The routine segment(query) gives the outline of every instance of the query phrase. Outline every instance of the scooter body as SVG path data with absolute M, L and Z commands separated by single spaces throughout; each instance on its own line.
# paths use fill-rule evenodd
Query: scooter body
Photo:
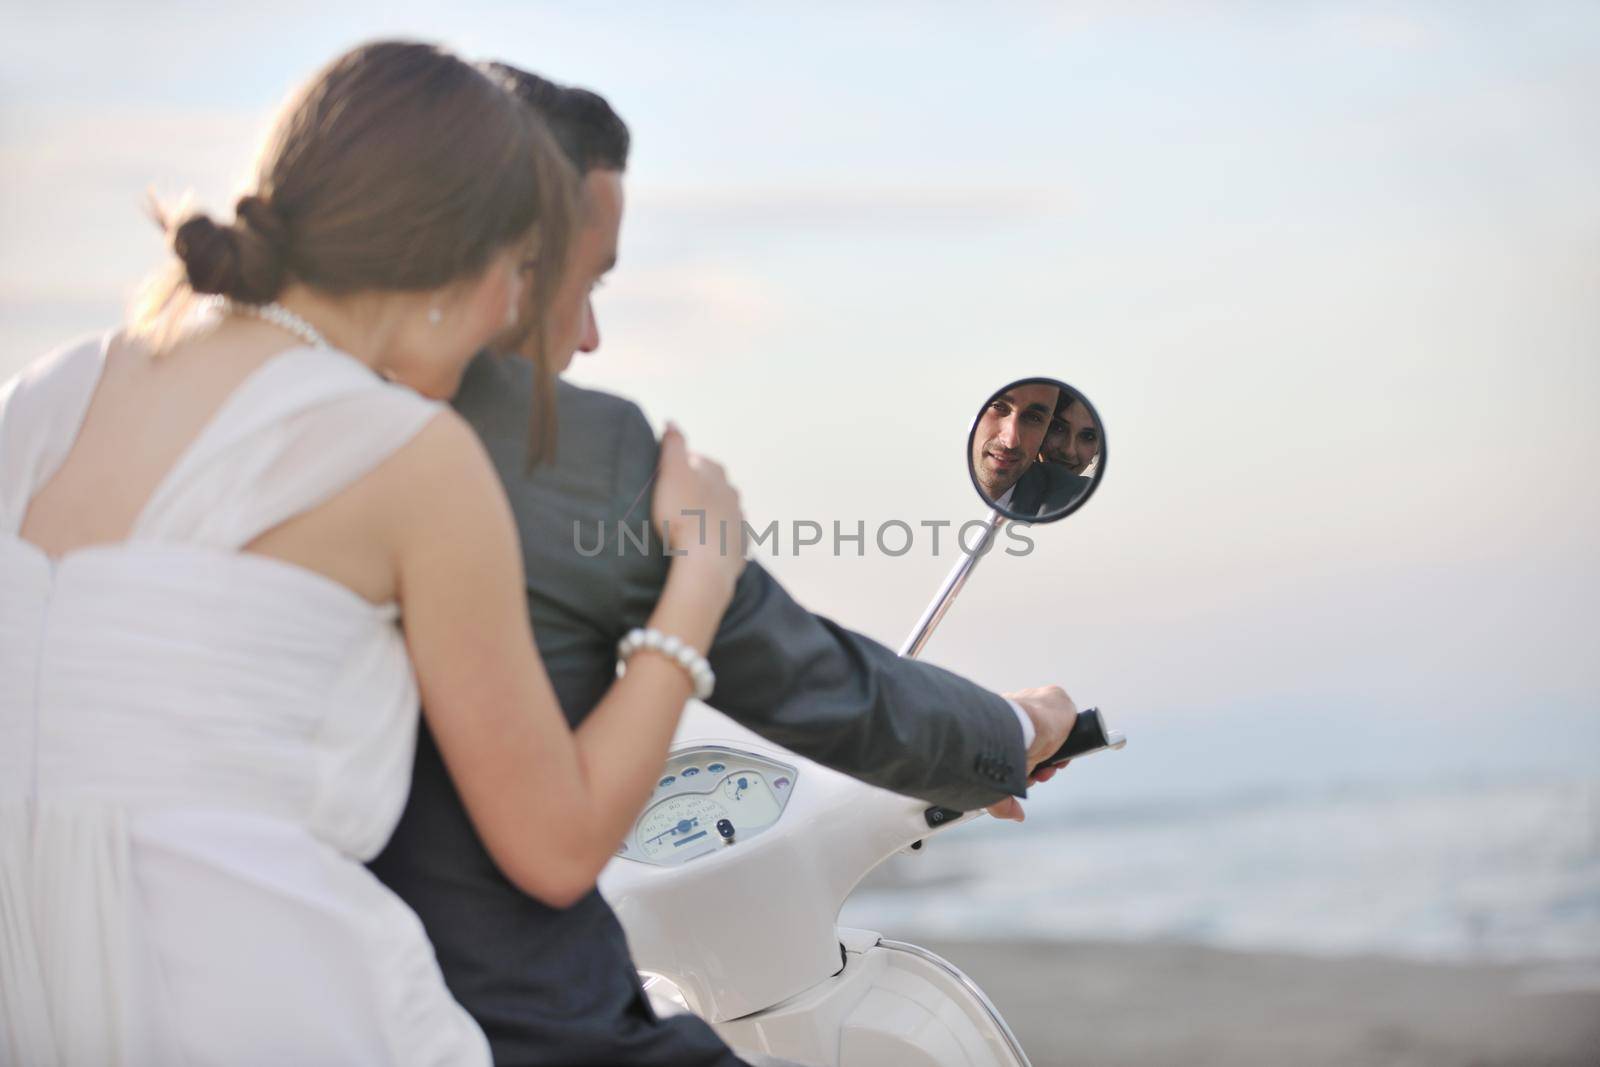
M 768 743 L 707 707 L 695 704 L 684 716 L 662 782 L 633 835 L 602 875 L 599 886 L 625 926 L 635 962 L 650 981 L 650 992 L 667 1011 L 679 1005 L 705 1018 L 736 1051 L 766 1053 L 809 1064 L 850 1067 L 887 1064 L 1022 1067 L 1029 1061 L 992 1003 L 960 969 L 925 949 L 836 925 L 843 902 L 872 868 L 960 820 L 929 826 L 927 803 L 869 786 Z M 732 834 L 717 833 L 716 823 L 731 822 Z

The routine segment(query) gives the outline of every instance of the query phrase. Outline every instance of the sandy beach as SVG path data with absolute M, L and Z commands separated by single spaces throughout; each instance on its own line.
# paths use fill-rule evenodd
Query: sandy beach
M 1328 959 L 1183 946 L 1074 943 L 1011 943 L 921 941 L 967 971 L 991 997 L 1026 1048 L 1035 1067 L 1197 1067 L 1214 1064 L 1235 1067 L 1358 1065 L 1362 1067 L 1593 1067 L 1600 1064 L 1600 968 L 1559 965 L 1511 966 L 1425 964 L 1375 958 Z

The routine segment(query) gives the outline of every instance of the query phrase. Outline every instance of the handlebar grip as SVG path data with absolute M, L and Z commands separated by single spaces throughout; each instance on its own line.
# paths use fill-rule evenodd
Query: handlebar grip
M 1072 729 L 1059 749 L 1034 769 L 1061 762 L 1104 749 L 1120 749 L 1126 745 L 1126 737 L 1118 731 L 1109 730 L 1099 709 L 1093 707 L 1080 711 Z M 967 813 L 955 809 L 933 806 L 924 810 L 924 818 L 929 828 L 934 829 L 961 818 Z
M 1080 711 L 1072 729 L 1059 749 L 1033 769 L 1061 762 L 1104 749 L 1121 749 L 1127 742 L 1122 734 L 1109 730 L 1099 709 L 1092 707 Z

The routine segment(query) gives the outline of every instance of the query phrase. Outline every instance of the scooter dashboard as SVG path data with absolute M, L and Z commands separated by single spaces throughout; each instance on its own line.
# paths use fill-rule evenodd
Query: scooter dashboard
M 676 866 L 754 837 L 777 823 L 792 794 L 798 769 L 773 759 L 731 747 L 698 745 L 671 754 L 650 802 L 617 853 L 618 857 L 657 866 Z

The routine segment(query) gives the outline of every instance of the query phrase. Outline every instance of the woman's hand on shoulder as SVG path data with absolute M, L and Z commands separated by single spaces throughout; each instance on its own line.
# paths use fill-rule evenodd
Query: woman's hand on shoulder
M 659 531 L 675 556 L 674 568 L 691 567 L 702 581 L 712 580 L 731 597 L 732 588 L 745 565 L 743 550 L 743 514 L 737 490 L 731 485 L 723 468 L 714 460 L 690 451 L 681 430 L 670 422 L 661 440 L 659 466 L 651 513 Z

